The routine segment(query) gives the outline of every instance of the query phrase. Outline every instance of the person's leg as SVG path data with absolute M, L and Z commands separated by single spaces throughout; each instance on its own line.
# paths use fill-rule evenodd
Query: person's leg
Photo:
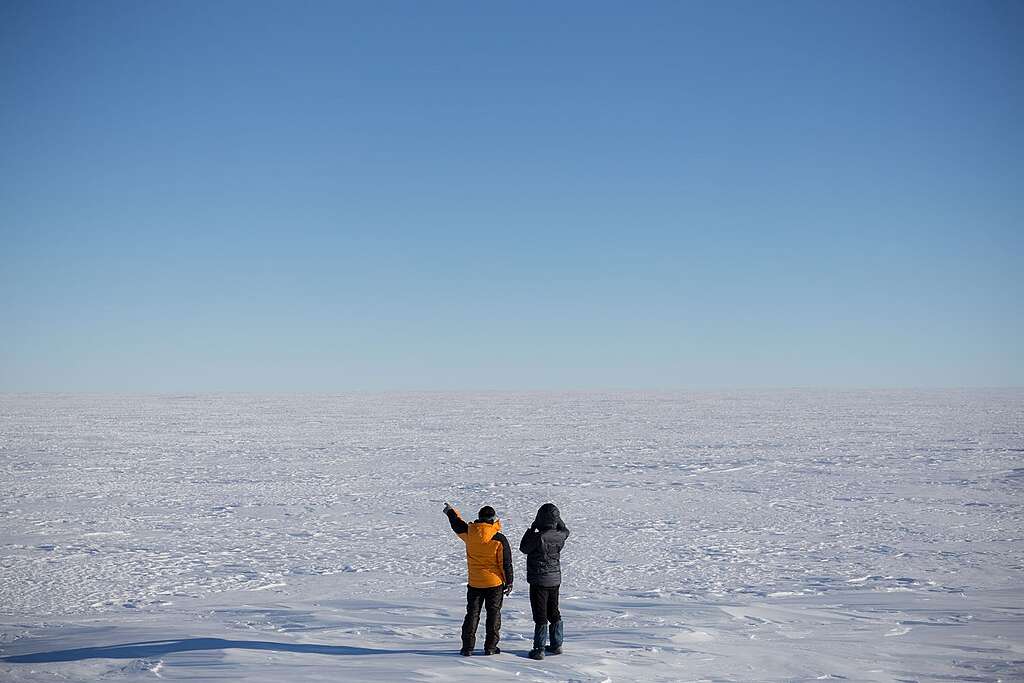
M 483 596 L 480 590 L 472 587 L 467 587 L 467 613 L 463 623 L 462 634 L 462 654 L 466 654 L 471 653 L 475 646 L 476 633 L 479 620 L 480 612 L 483 602 Z
M 547 589 L 543 587 L 534 585 L 530 585 L 530 600 L 533 619 L 535 624 L 547 624 Z
M 560 586 L 554 586 L 546 589 L 547 593 L 546 598 L 546 613 L 547 621 L 552 624 L 561 620 L 559 605 L 559 592 Z
M 503 594 L 501 586 L 488 590 L 485 604 L 486 608 L 486 621 L 485 654 L 492 653 L 496 653 L 498 643 L 500 639 L 501 617 L 501 609 L 503 601 Z
M 564 635 L 564 630 L 558 603 L 559 599 L 559 585 L 549 589 L 547 603 L 547 617 L 550 624 L 549 629 L 549 639 L 550 645 L 544 649 L 551 654 L 560 654 Z
M 529 657 L 535 659 L 543 659 L 543 651 L 548 629 L 547 622 L 547 589 L 543 587 L 530 585 L 530 598 L 534 624 L 534 630 L 533 649 L 529 652 Z

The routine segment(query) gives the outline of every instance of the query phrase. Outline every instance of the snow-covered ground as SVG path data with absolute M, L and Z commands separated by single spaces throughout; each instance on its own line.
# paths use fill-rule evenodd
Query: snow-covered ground
M 659 393 L 117 396 L 0 395 L 0 680 L 114 680 L 391 681 L 780 681 L 834 679 L 869 681 L 1024 681 L 1024 390 L 843 392 L 795 391 L 663 394 Z M 531 629 L 522 555 L 516 555 L 517 589 L 505 602 L 502 655 L 464 659 L 456 654 L 464 601 L 464 551 L 440 511 L 448 500 L 470 515 L 484 503 L 496 507 L 514 547 L 541 503 L 554 501 L 573 532 L 564 552 L 566 653 L 537 662 L 525 658 Z

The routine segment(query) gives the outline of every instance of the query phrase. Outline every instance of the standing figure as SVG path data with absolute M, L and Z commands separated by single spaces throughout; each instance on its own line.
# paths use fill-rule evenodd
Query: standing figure
M 514 578 L 512 556 L 508 540 L 500 533 L 501 525 L 492 506 L 485 506 L 480 509 L 477 520 L 468 524 L 461 518 L 457 510 L 446 503 L 444 509 L 453 531 L 465 542 L 468 571 L 467 612 L 462 629 L 462 646 L 460 652 L 463 656 L 471 656 L 475 646 L 477 629 L 482 605 L 486 610 L 486 635 L 484 649 L 484 655 L 498 654 L 501 650 L 497 647 L 500 637 L 501 617 L 500 612 L 504 596 L 511 592 Z
M 527 554 L 527 580 L 530 586 L 530 601 L 535 626 L 533 648 L 528 655 L 531 659 L 540 660 L 544 658 L 545 651 L 549 654 L 561 654 L 564 630 L 559 610 L 558 598 L 561 581 L 560 553 L 570 532 L 561 519 L 559 509 L 552 503 L 546 503 L 539 508 L 535 521 L 521 540 L 520 551 Z M 545 638 L 550 635 L 550 644 L 545 647 Z

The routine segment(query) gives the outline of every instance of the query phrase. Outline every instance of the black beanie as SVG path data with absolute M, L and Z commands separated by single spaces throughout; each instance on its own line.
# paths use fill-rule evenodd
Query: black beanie
M 484 506 L 479 510 L 478 517 L 479 521 L 491 522 L 495 521 L 496 513 L 493 507 L 489 506 Z

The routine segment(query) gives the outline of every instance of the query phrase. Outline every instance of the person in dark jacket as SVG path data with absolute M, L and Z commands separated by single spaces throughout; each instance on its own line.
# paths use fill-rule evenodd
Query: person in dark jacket
M 533 647 L 528 656 L 532 659 L 543 660 L 545 651 L 549 654 L 561 654 L 564 631 L 558 604 L 558 595 L 561 582 L 560 553 L 570 532 L 561 519 L 559 510 L 552 502 L 540 506 L 535 520 L 520 542 L 520 551 L 527 554 L 527 580 L 530 586 L 530 600 L 535 627 Z M 550 637 L 550 644 L 545 646 L 546 635 Z
M 486 632 L 484 654 L 491 655 L 501 653 L 497 645 L 500 638 L 501 616 L 500 612 L 504 596 L 511 592 L 514 578 L 512 556 L 508 540 L 500 531 L 501 525 L 492 506 L 484 506 L 480 510 L 476 521 L 468 524 L 461 518 L 457 510 L 446 503 L 444 509 L 452 529 L 466 545 L 468 571 L 467 594 L 467 611 L 462 630 L 462 646 L 460 653 L 464 656 L 471 656 L 475 645 L 481 607 L 486 607 Z

